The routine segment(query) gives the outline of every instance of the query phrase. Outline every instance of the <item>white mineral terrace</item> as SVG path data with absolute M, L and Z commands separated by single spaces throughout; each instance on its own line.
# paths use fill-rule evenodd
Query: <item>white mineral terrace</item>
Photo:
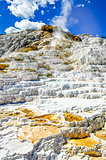
M 73 38 L 71 34 L 63 31 L 54 25 L 52 34 L 49 30 L 29 31 L 24 31 L 17 33 L 6 35 L 9 37 L 3 38 L 6 36 L 1 36 L 0 42 L 1 44 L 5 38 L 7 41 L 7 49 L 6 44 L 2 45 L 0 54 L 2 55 L 0 59 L 0 160 L 106 160 L 106 129 L 105 125 L 106 107 L 106 39 L 90 36 L 92 35 L 79 35 L 79 40 L 77 36 Z M 17 46 L 17 39 L 20 42 Z M 8 45 L 11 44 L 12 48 Z M 27 42 L 29 43 L 27 47 Z

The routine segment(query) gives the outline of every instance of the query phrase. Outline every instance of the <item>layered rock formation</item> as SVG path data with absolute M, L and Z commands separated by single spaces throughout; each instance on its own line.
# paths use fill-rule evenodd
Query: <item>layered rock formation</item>
M 105 145 L 105 122 L 106 100 L 106 40 L 97 37 L 93 37 L 90 35 L 83 35 L 75 36 L 68 32 L 64 32 L 60 27 L 54 26 L 44 26 L 39 30 L 29 30 L 6 35 L 1 35 L 0 40 L 1 45 L 0 72 L 0 159 L 5 160 L 15 159 L 20 160 L 60 160 L 89 159 L 91 160 L 96 159 L 101 160 L 106 158 Z

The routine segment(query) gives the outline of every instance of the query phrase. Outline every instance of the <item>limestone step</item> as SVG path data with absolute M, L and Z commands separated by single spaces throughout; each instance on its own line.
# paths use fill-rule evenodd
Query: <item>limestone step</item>
M 90 93 L 86 93 L 78 96 L 81 98 L 92 99 L 102 98 L 102 96 L 106 95 L 102 93 L 92 93 L 88 94 Z
M 85 68 L 85 70 L 93 72 L 104 72 L 105 74 L 106 70 L 106 64 L 102 65 L 90 65 L 84 66 Z

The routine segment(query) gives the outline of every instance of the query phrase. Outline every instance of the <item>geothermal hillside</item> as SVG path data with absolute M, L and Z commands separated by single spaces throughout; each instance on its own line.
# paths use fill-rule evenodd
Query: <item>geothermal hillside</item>
M 54 26 L 49 26 L 45 25 L 39 30 L 27 30 L 15 33 L 4 35 L 0 35 L 0 114 L 0 160 L 104 160 L 106 157 L 106 134 L 105 130 L 106 128 L 105 124 L 106 98 L 106 39 L 95 37 L 86 34 L 75 36 L 71 33 L 63 31 L 60 27 Z

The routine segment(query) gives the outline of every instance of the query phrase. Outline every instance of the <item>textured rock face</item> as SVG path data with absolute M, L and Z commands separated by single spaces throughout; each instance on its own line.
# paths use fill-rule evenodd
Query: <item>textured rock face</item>
M 1 49 L 0 54 L 2 55 L 0 59 L 0 160 L 7 160 L 13 159 L 22 160 L 56 160 L 88 159 L 93 160 L 94 156 L 99 159 L 104 159 L 106 155 L 105 150 L 105 128 L 106 94 L 106 40 L 97 37 L 93 37 L 90 35 L 83 35 L 75 36 L 70 33 L 65 32 L 60 28 L 56 26 L 43 26 L 40 31 L 34 30 L 29 30 L 7 35 L 0 35 L 0 39 Z
M 15 33 L 4 35 L 0 35 L 0 57 L 5 53 L 7 52 L 8 53 L 10 52 L 26 46 L 31 43 L 35 41 L 38 41 L 40 38 L 40 32 L 35 30 L 27 30 L 23 31 L 20 32 L 16 33 Z

